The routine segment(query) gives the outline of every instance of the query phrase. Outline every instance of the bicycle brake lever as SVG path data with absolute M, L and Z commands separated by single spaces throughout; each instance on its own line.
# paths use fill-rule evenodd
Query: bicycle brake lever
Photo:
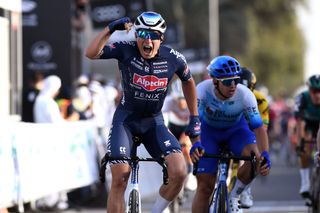
M 170 182 L 169 181 L 167 167 L 166 163 L 163 161 L 162 160 L 162 165 L 161 163 L 163 170 L 162 168 L 163 176 L 163 184 L 166 185 Z
M 105 183 L 105 175 L 106 167 L 108 160 L 105 158 L 108 157 L 107 154 L 101 159 L 99 174 L 100 180 L 102 183 Z
M 256 175 L 256 156 L 254 152 L 252 150 L 251 153 L 251 157 L 254 159 L 250 161 L 251 163 L 251 169 L 252 167 L 251 172 L 251 178 L 254 179 Z
M 193 175 L 196 176 L 198 168 L 198 161 L 194 163 L 193 166 Z

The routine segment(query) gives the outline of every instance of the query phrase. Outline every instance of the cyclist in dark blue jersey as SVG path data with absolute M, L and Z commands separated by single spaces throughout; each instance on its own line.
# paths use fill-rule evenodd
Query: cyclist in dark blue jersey
M 134 22 L 136 41 L 125 41 L 108 44 L 107 43 L 112 33 L 117 30 L 125 30 L 130 31 L 133 25 L 127 17 L 115 21 L 111 23 L 101 32 L 96 37 L 89 45 L 86 50 L 86 56 L 91 59 L 117 59 L 122 78 L 123 95 L 114 115 L 112 126 L 108 139 L 107 146 L 107 152 L 110 156 L 115 157 L 121 156 L 123 157 L 130 156 L 131 150 L 133 143 L 132 136 L 139 136 L 151 156 L 156 158 L 164 155 L 168 165 L 169 184 L 160 186 L 159 194 L 153 207 L 151 212 L 162 212 L 178 194 L 182 187 L 186 174 L 186 167 L 179 143 L 175 137 L 170 133 L 165 125 L 161 111 L 162 106 L 168 89 L 168 85 L 175 73 L 181 79 L 183 90 L 188 106 L 190 113 L 190 122 L 187 128 L 187 132 L 191 138 L 198 139 L 200 132 L 200 123 L 197 110 L 195 83 L 186 62 L 184 56 L 175 50 L 162 45 L 166 28 L 166 24 L 161 15 L 153 12 L 143 12 Z M 112 162 L 111 170 L 112 176 L 111 190 L 108 197 L 107 208 L 108 212 L 125 212 L 124 199 L 124 194 L 130 173 L 130 166 L 124 161 Z

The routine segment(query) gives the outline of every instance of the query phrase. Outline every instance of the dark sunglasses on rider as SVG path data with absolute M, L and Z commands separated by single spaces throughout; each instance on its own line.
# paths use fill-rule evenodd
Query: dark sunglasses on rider
M 239 82 L 240 84 L 240 78 L 238 77 L 236 78 L 222 79 L 216 79 L 219 81 L 225 86 L 229 87 L 230 86 L 231 86 L 234 81 L 234 83 L 236 86 Z
M 320 93 L 320 89 L 314 88 L 310 88 L 311 93 L 316 94 L 316 93 Z
M 137 31 L 137 36 L 140 38 L 144 39 L 159 40 L 161 39 L 161 34 L 157 32 L 148 30 L 141 30 Z

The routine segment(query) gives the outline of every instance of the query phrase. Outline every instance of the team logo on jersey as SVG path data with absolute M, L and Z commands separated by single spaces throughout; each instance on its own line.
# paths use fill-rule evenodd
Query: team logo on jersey
M 164 141 L 164 145 L 167 147 L 171 146 L 171 144 L 170 140 L 166 140 L 168 141 Z
M 133 77 L 133 83 L 136 85 L 140 86 L 146 90 L 147 91 L 154 91 L 157 89 L 162 89 L 167 87 L 168 79 L 169 78 L 159 78 L 155 76 L 151 75 L 142 76 L 138 74 L 135 73 Z
M 180 58 L 186 63 L 186 59 L 185 59 L 184 55 L 183 55 L 179 52 L 173 49 L 172 50 L 171 48 L 170 53 L 175 55 L 177 59 Z
M 120 154 L 126 154 L 126 147 L 120 146 L 119 150 L 120 152 Z

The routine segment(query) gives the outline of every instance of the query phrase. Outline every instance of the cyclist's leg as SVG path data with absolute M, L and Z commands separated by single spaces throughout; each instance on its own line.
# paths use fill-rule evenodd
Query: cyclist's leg
M 125 163 L 118 163 L 111 165 L 112 180 L 111 187 L 111 188 L 108 194 L 107 207 L 107 212 L 124 212 L 125 210 L 125 202 L 124 195 L 130 173 L 130 168 L 129 164 Z
M 255 136 L 253 132 L 251 131 L 247 125 L 240 125 L 234 129 L 231 129 L 232 134 L 230 134 L 229 142 L 229 146 L 231 150 L 234 154 L 239 156 L 242 155 L 249 156 L 251 155 L 251 151 L 254 151 L 257 155 L 259 154 L 257 146 L 255 142 Z M 251 163 L 249 162 L 244 162 L 239 168 L 238 170 L 237 179 L 233 188 L 230 193 L 230 199 L 233 200 L 237 201 L 238 200 L 240 195 L 243 191 L 249 184 L 252 180 L 251 173 Z
M 107 208 L 107 212 L 125 212 L 125 202 L 124 195 L 131 169 L 129 165 L 126 161 L 110 161 L 111 166 L 111 170 L 112 178 L 111 188 L 108 194 Z M 126 157 L 124 156 L 130 157 L 131 148 L 132 142 L 132 136 L 129 130 L 124 127 L 123 123 L 114 122 L 110 132 L 109 137 L 107 144 L 107 151 L 110 156 L 115 157 Z
M 160 186 L 159 195 L 153 208 L 151 212 L 162 212 L 178 194 L 182 188 L 186 175 L 186 166 L 185 162 L 178 140 L 169 132 L 167 127 L 163 124 L 159 123 L 160 124 L 153 128 L 149 129 L 147 133 L 143 136 L 143 143 L 151 156 L 155 158 L 158 158 L 163 155 L 165 156 L 165 160 L 167 163 L 167 167 L 169 179 L 169 184 Z
M 187 166 L 187 176 L 184 187 L 187 190 L 193 191 L 196 190 L 197 186 L 197 182 L 196 177 L 192 174 L 193 168 L 193 164 L 189 154 L 192 144 L 190 139 L 184 132 L 181 136 L 179 141 L 181 145 L 182 150 Z
M 306 203 L 306 205 L 311 205 L 310 188 L 310 164 L 310 160 L 312 149 L 312 132 L 308 131 L 306 127 L 305 134 L 305 141 L 302 145 L 303 147 L 303 151 L 299 153 L 299 159 L 300 173 L 301 181 L 299 193 L 305 199 Z
M 196 192 L 193 199 L 192 206 L 192 212 L 195 213 L 207 213 L 209 210 L 209 206 L 210 198 L 213 192 L 215 184 L 216 176 L 215 174 L 206 173 L 202 173 L 197 175 L 198 185 Z
M 179 142 L 180 143 L 183 155 L 187 164 L 188 173 L 190 172 L 191 174 L 192 170 L 192 163 L 191 159 L 189 155 L 189 151 L 192 145 L 189 137 L 185 134 L 185 130 L 187 126 L 180 125 L 176 125 L 172 123 L 169 122 L 168 127 L 170 131 L 176 138 Z
M 201 212 L 199 213 L 209 212 L 209 206 L 210 198 L 213 192 L 216 180 L 216 176 L 218 161 L 217 159 L 209 158 L 201 158 L 198 163 L 197 176 L 197 184 L 198 184 L 194 198 L 192 204 L 192 212 L 196 213 Z M 224 138 L 220 138 L 225 134 L 219 130 L 213 128 L 208 125 L 203 121 L 201 125 L 201 142 L 205 149 L 207 153 L 214 154 L 219 154 L 219 150 L 218 141 L 224 141 Z
M 309 144 L 304 144 L 304 152 L 301 152 L 299 155 L 299 161 L 300 171 L 301 183 L 299 193 L 304 197 L 308 196 L 310 189 L 310 165 L 309 161 L 310 161 L 311 150 Z

